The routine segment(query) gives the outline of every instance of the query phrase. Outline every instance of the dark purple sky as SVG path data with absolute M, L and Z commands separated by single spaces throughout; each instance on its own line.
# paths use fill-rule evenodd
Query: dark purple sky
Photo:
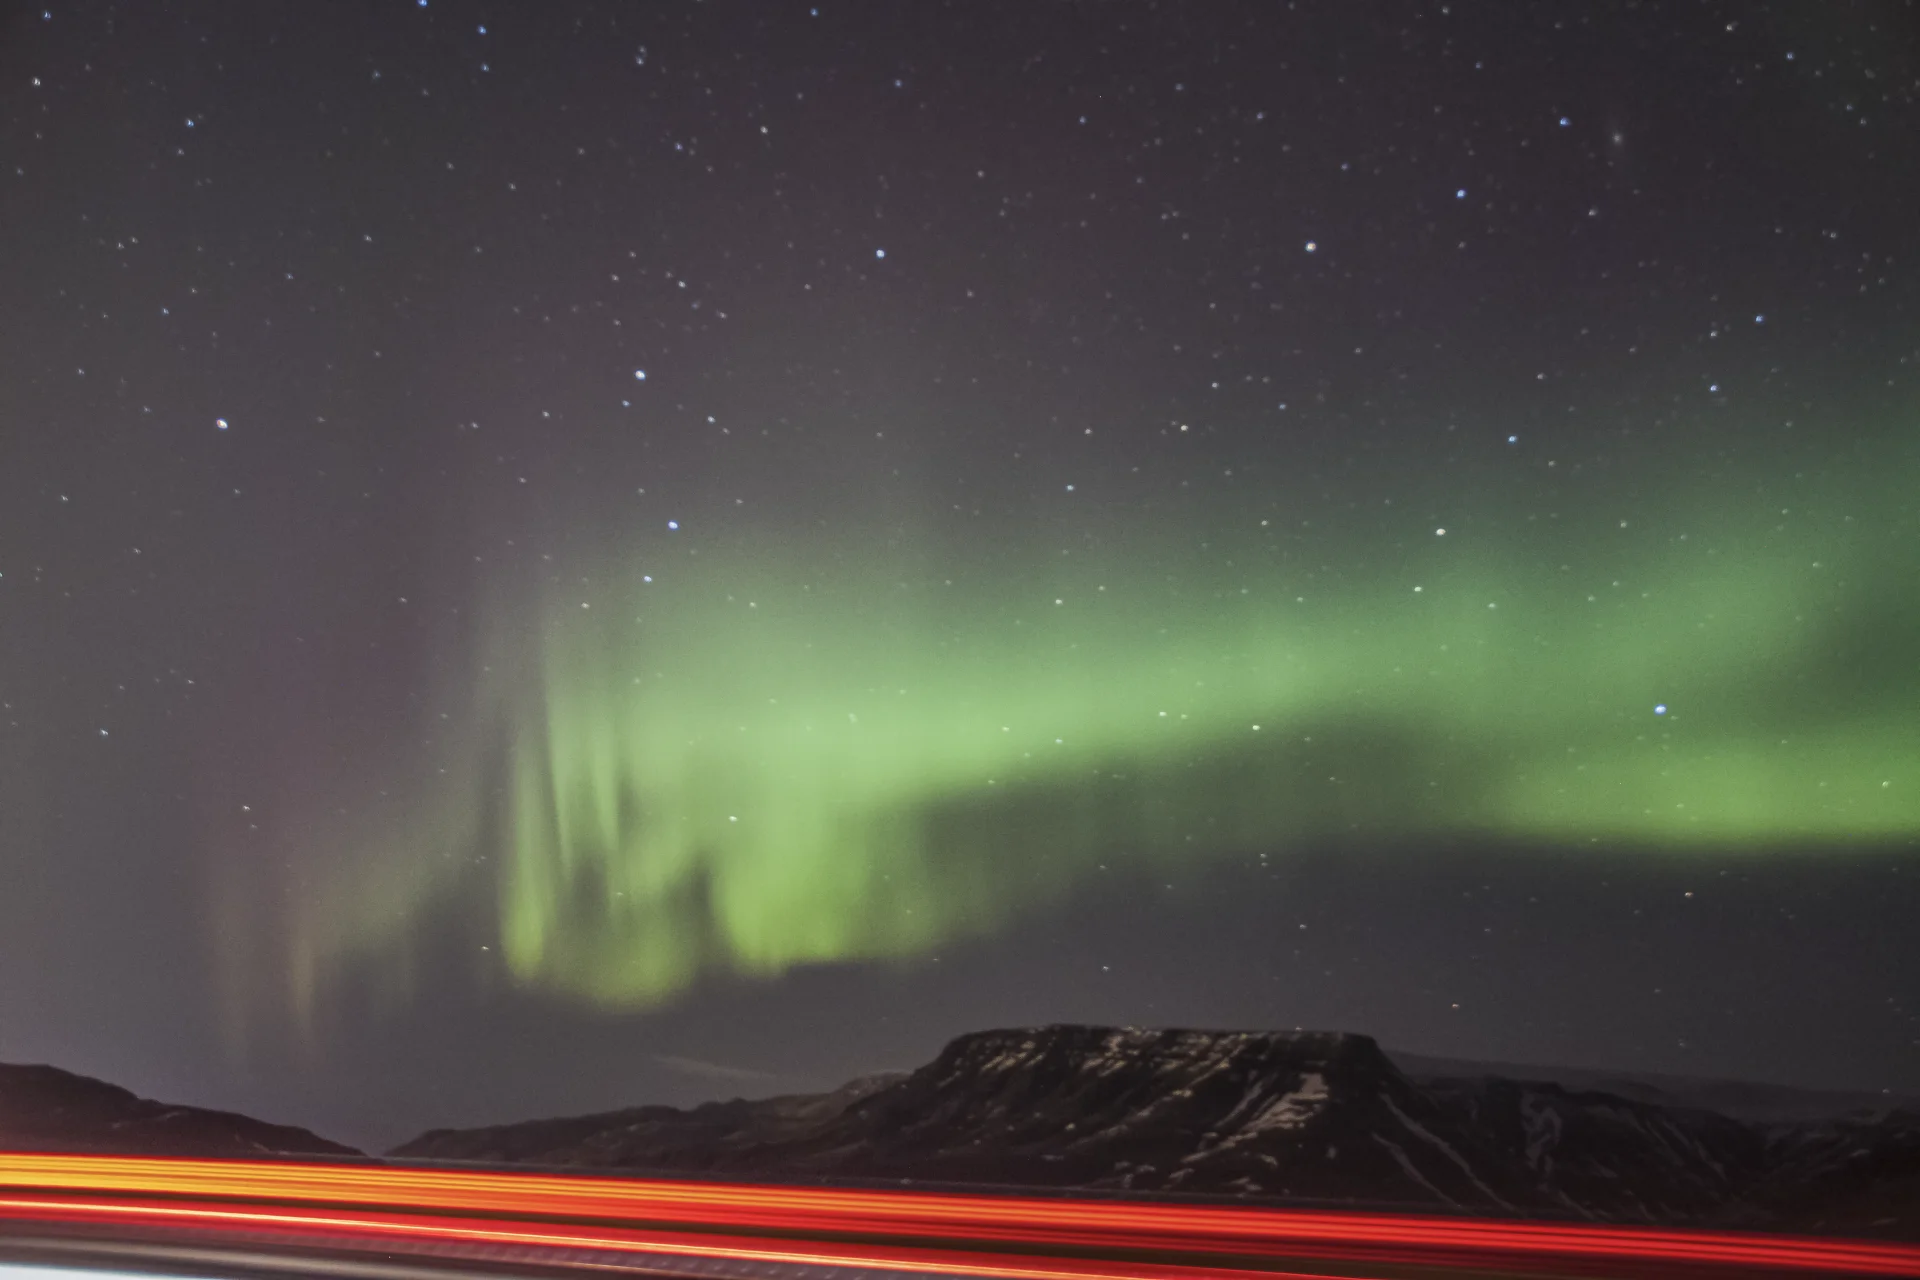
M 1920 1092 L 1920 862 L 1920 515 L 1920 9 L 1913 4 L 1016 4 L 63 1 L 0 10 L 0 1058 L 49 1061 L 173 1099 L 231 1107 L 381 1145 L 434 1125 L 824 1085 L 927 1058 L 947 1036 L 987 1025 L 1060 1020 L 1350 1029 L 1422 1052 Z M 831 833 L 660 838 L 819 762 L 801 802 Z M 742 706 L 832 705 L 836 746 L 715 748 Z M 1061 721 L 1040 746 L 1098 740 L 1070 771 L 961 741 L 1031 707 Z M 1175 668 L 1209 737 L 1170 748 L 1117 721 L 1173 686 Z M 848 737 L 834 698 L 873 697 L 902 670 L 895 748 Z M 609 787 L 631 840 L 568 835 L 574 777 Z M 644 643 L 580 631 L 577 608 L 660 599 Z M 1419 620 L 1448 591 L 1511 622 Z M 1297 677 L 1257 676 L 1245 636 L 1268 640 Z M 810 709 L 737 729 L 813 732 Z M 1093 764 L 1141 798 L 1132 826 Z M 1116 613 L 1048 623 L 1107 592 Z

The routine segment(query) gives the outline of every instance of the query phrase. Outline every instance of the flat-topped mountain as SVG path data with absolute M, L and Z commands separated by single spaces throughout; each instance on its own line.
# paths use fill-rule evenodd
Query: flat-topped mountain
M 129 1154 L 235 1158 L 273 1156 L 358 1156 L 360 1152 L 296 1127 L 266 1123 L 235 1113 L 167 1104 L 139 1097 L 120 1087 L 48 1066 L 0 1064 L 0 1149 L 15 1151 Z
M 1293 1203 L 1920 1238 L 1920 1109 L 1888 1104 L 1816 1114 L 1818 1095 L 1709 1081 L 1704 1096 L 1740 1099 L 1738 1116 L 1696 1105 L 1683 1081 L 1644 1085 L 1625 1077 L 1618 1092 L 1569 1084 L 1479 1071 L 1476 1064 L 1393 1058 L 1365 1035 L 1055 1026 L 966 1034 L 918 1070 L 859 1079 L 828 1093 L 710 1103 L 689 1109 L 658 1106 L 476 1129 L 432 1131 L 392 1151 L 392 1158 L 746 1178 L 818 1178 L 1228 1197 L 1262 1203 Z M 0 1149 L 242 1158 L 359 1155 L 308 1131 L 225 1112 L 166 1104 L 48 1066 L 0 1066 Z
M 1787 1228 L 1865 1234 L 1920 1235 L 1920 1114 L 1899 1110 L 1787 1122 L 1754 1121 L 1700 1109 L 1493 1075 L 1411 1075 L 1368 1037 L 1335 1033 L 1222 1032 L 1055 1026 L 962 1035 L 916 1072 L 861 1080 L 828 1094 L 713 1103 L 694 1108 L 646 1107 L 568 1119 L 428 1133 L 394 1150 L 395 1157 L 749 1177 L 829 1177 L 1171 1193 L 1621 1222 Z

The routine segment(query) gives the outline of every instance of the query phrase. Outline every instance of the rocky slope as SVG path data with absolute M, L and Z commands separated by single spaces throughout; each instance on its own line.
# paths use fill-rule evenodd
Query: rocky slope
M 271 1156 L 349 1156 L 361 1153 L 299 1128 L 266 1123 L 238 1114 L 162 1103 L 142 1098 L 117 1086 L 50 1067 L 0 1064 L 0 1150 L 241 1158 Z
M 1896 1109 L 1920 1112 L 1920 1097 L 1879 1092 L 1826 1090 L 1703 1077 L 1624 1073 L 1615 1071 L 1440 1058 L 1389 1050 L 1392 1060 L 1404 1073 L 1416 1079 L 1497 1077 L 1555 1083 L 1572 1092 L 1600 1092 L 1670 1108 L 1703 1109 L 1744 1120 L 1764 1122 L 1825 1120 L 1855 1112 L 1879 1112 Z
M 859 1081 L 831 1094 L 709 1104 L 689 1110 L 649 1107 L 594 1116 L 423 1135 L 392 1153 L 408 1159 L 493 1161 L 741 1176 L 822 1176 L 1198 1194 L 1630 1222 L 1810 1229 L 1920 1236 L 1920 1114 L 1897 1111 L 1826 1120 L 1767 1123 L 1541 1082 L 1489 1076 L 1408 1076 L 1367 1036 L 1322 1033 L 1236 1033 L 1062 1026 L 977 1033 L 953 1041 L 933 1062 L 905 1076 Z

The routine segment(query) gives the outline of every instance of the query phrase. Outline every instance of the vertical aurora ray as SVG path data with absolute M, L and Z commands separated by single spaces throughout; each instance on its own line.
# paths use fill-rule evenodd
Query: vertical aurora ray
M 1142 531 L 1075 559 L 1072 573 L 975 549 L 906 566 L 866 543 L 793 545 L 748 539 L 690 556 L 655 546 L 546 584 L 490 614 L 480 641 L 493 656 L 470 699 L 474 746 L 419 808 L 423 816 L 333 887 L 303 926 L 306 982 L 344 955 L 389 944 L 451 875 L 484 875 L 493 883 L 504 962 L 517 981 L 610 1007 L 656 1006 L 711 972 L 771 976 L 801 964 L 912 956 L 1060 897 L 1106 860 L 1152 865 L 1316 842 L 1456 836 L 1638 844 L 1659 851 L 1878 840 L 1920 833 L 1920 590 L 1910 572 L 1915 530 L 1894 470 L 1877 478 L 1853 477 L 1787 538 L 1773 513 L 1721 500 L 1680 534 L 1585 518 L 1553 531 L 1374 539 L 1361 570 L 1330 575 L 1320 555 L 1267 555 L 1256 538 L 1216 540 L 1209 559 L 1171 566 Z

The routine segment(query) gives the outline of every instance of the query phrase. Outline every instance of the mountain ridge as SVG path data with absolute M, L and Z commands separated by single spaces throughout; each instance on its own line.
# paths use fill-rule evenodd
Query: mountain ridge
M 250 1158 L 293 1156 L 360 1156 L 364 1153 L 298 1127 L 265 1122 L 236 1112 L 165 1103 L 143 1098 L 120 1086 L 44 1064 L 0 1064 L 0 1149 L 19 1151 Z
M 1458 1058 L 1387 1049 L 1388 1056 L 1410 1077 L 1421 1079 L 1493 1076 L 1556 1083 L 1569 1090 L 1612 1093 L 1633 1099 L 1713 1110 L 1738 1118 L 1761 1121 L 1825 1120 L 1853 1113 L 1899 1110 L 1920 1111 L 1920 1095 L 1896 1094 L 1889 1090 L 1818 1088 L 1717 1077 Z
M 976 1032 L 953 1039 L 931 1063 L 900 1076 L 864 1079 L 829 1093 L 604 1112 L 597 1116 L 427 1133 L 390 1151 L 398 1159 L 496 1162 L 698 1176 L 849 1179 L 1204 1196 L 1663 1225 L 1793 1229 L 1890 1236 L 1920 1236 L 1920 1114 L 1900 1109 L 1814 1121 L 1766 1122 L 1539 1080 L 1407 1074 L 1370 1036 L 1332 1032 L 1228 1032 L 1062 1025 Z
M 1902 1100 L 1814 1119 L 1767 1117 L 1860 1096 L 1786 1089 L 1786 1103 L 1768 1103 L 1765 1087 L 1724 1081 L 1650 1083 L 1620 1076 L 1643 1096 L 1579 1087 L 1588 1073 L 1566 1069 L 1561 1081 L 1462 1072 L 1475 1064 L 1391 1054 L 1360 1033 L 1146 1029 L 1063 1024 L 967 1033 L 916 1070 L 861 1077 L 830 1091 L 676 1107 L 656 1105 L 480 1128 L 431 1130 L 390 1150 L 385 1158 L 674 1176 L 993 1187 L 1631 1223 L 1920 1238 L 1920 1110 Z M 230 1112 L 162 1103 L 52 1066 L 0 1064 L 0 1147 L 17 1150 L 242 1158 L 357 1157 L 362 1153 L 307 1131 Z M 1740 1117 L 1686 1102 L 1687 1091 L 1746 1099 L 1751 1113 Z

